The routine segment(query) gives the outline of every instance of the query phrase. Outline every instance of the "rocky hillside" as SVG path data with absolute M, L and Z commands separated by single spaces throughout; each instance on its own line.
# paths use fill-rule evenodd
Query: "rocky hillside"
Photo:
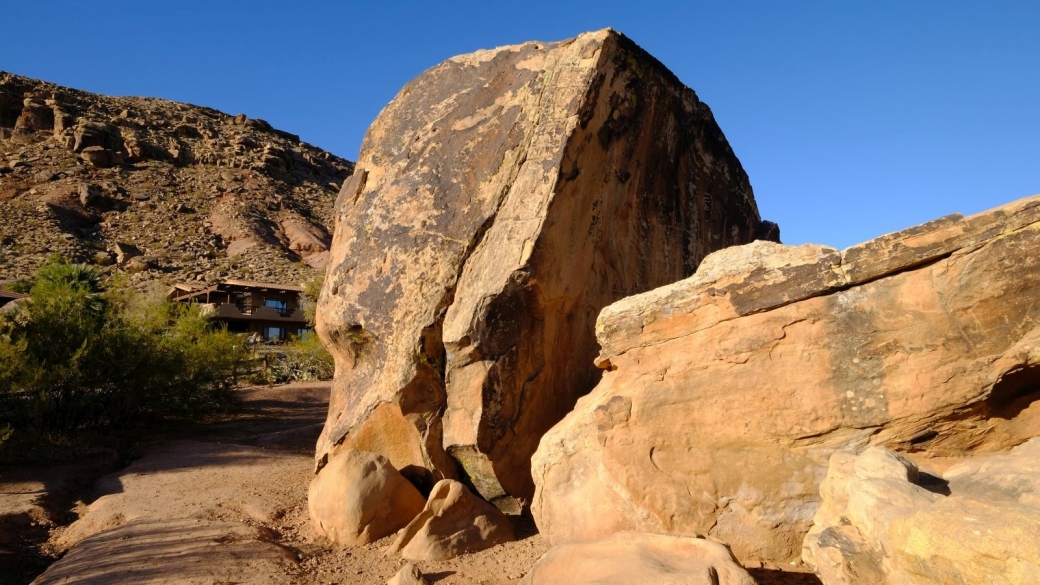
M 104 267 L 110 273 L 125 271 L 133 284 L 230 278 L 293 282 L 308 278 L 326 263 L 336 193 L 354 164 L 299 140 L 297 136 L 273 128 L 266 122 L 208 108 L 150 98 L 102 96 L 0 71 L 0 282 L 26 278 L 52 253 Z

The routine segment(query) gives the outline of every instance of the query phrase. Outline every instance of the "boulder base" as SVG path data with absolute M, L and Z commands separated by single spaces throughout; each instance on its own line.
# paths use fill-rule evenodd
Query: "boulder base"
M 436 484 L 424 509 L 399 534 L 396 540 L 386 551 L 387 555 L 400 554 L 403 558 L 415 561 L 436 561 L 447 560 L 462 554 L 480 551 L 515 539 L 514 530 L 507 517 L 496 508 L 473 494 L 462 483 L 451 480 L 443 480 Z

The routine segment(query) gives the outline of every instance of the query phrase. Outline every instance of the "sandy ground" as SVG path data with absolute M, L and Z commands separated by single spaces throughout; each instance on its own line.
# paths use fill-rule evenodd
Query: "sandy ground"
M 339 547 L 314 537 L 307 523 L 306 495 L 313 468 L 313 449 L 327 410 L 328 386 L 321 383 L 245 389 L 243 412 L 229 420 L 181 429 L 176 436 L 145 448 L 129 466 L 109 474 L 104 461 L 34 470 L 19 470 L 0 475 L 0 584 L 26 584 L 39 574 L 36 583 L 133 583 L 381 584 L 399 570 L 404 561 L 382 554 L 392 537 L 365 547 Z M 529 520 L 514 518 L 520 540 L 446 562 L 418 563 L 431 582 L 439 584 L 515 584 L 548 548 Z M 762 585 L 819 583 L 814 576 L 759 568 L 751 570 Z

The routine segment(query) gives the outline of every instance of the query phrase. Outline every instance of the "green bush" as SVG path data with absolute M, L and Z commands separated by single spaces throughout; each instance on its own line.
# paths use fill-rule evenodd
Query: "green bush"
M 332 356 L 323 345 L 317 335 L 312 332 L 294 339 L 275 349 L 267 350 L 261 357 L 265 366 L 260 373 L 260 382 L 269 384 L 332 379 L 334 372 L 334 362 Z
M 303 283 L 302 306 L 305 316 L 312 331 L 275 348 L 262 350 L 258 357 L 263 365 L 256 377 L 256 382 L 269 384 L 332 379 L 334 372 L 334 359 L 313 331 L 315 324 L 317 303 L 323 283 L 323 277 L 318 276 Z
M 244 372 L 251 357 L 242 339 L 215 327 L 195 307 L 173 304 L 160 297 L 147 297 L 119 290 L 105 291 L 97 269 L 55 258 L 39 269 L 32 282 L 29 302 L 0 319 L 0 430 L 43 439 L 65 439 L 80 431 L 98 429 L 123 430 L 143 427 L 163 418 L 191 418 L 231 406 L 235 400 L 232 391 L 237 375 Z

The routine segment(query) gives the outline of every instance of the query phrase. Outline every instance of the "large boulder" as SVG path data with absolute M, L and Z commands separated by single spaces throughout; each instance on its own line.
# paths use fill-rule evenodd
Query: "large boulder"
M 1031 440 L 1006 454 L 975 457 L 944 472 L 942 482 L 931 482 L 937 494 L 923 487 L 916 465 L 882 448 L 873 447 L 858 456 L 841 452 L 832 456 L 828 475 L 821 488 L 822 503 L 804 543 L 803 558 L 814 568 L 825 585 L 853 585 L 865 582 L 880 585 L 959 585 L 969 583 L 1032 585 L 1040 584 L 1040 438 Z
M 452 480 L 442 480 L 435 485 L 423 510 L 398 535 L 395 541 L 386 551 L 388 555 L 400 554 L 403 558 L 415 561 L 439 561 L 451 559 L 461 554 L 476 552 L 514 540 L 514 530 L 507 517 L 497 508 L 474 495 L 462 483 Z
M 558 545 L 543 556 L 523 579 L 520 585 L 570 585 L 574 584 L 625 585 L 642 583 L 660 585 L 754 585 L 755 581 L 736 561 L 726 546 L 701 539 L 632 532 L 620 532 L 596 541 Z
M 545 435 L 531 465 L 538 489 L 532 507 L 540 531 L 553 543 L 596 538 L 622 529 L 704 536 L 729 544 L 740 560 L 795 561 L 819 503 L 819 490 L 831 453 L 875 444 L 941 458 L 1005 449 L 1040 434 L 1040 274 L 1040 197 L 1032 197 L 971 217 L 952 216 L 841 251 L 814 245 L 786 247 L 764 241 L 727 249 L 707 257 L 694 277 L 611 305 L 602 311 L 596 328 L 602 351 L 596 362 L 607 371 L 594 391 L 579 401 L 574 411 Z
M 597 351 L 593 325 L 600 309 L 614 300 L 689 276 L 708 252 L 776 231 L 760 220 L 748 179 L 705 104 L 657 61 L 619 33 L 604 30 L 557 43 L 528 43 L 451 58 L 411 81 L 381 113 L 367 133 L 356 171 L 340 192 L 328 271 L 319 303 L 317 330 L 335 357 L 337 368 L 327 423 L 317 447 L 318 468 L 341 447 L 381 452 L 417 484 L 429 486 L 439 479 L 465 477 L 482 496 L 507 508 L 534 495 L 528 462 L 542 434 L 565 415 L 601 376 L 592 363 Z
M 350 545 L 364 545 L 394 533 L 412 521 L 424 508 L 426 502 L 420 493 L 383 457 L 376 454 L 358 451 L 345 451 L 321 471 L 311 484 L 309 492 L 309 512 L 317 532 L 335 542 Z

